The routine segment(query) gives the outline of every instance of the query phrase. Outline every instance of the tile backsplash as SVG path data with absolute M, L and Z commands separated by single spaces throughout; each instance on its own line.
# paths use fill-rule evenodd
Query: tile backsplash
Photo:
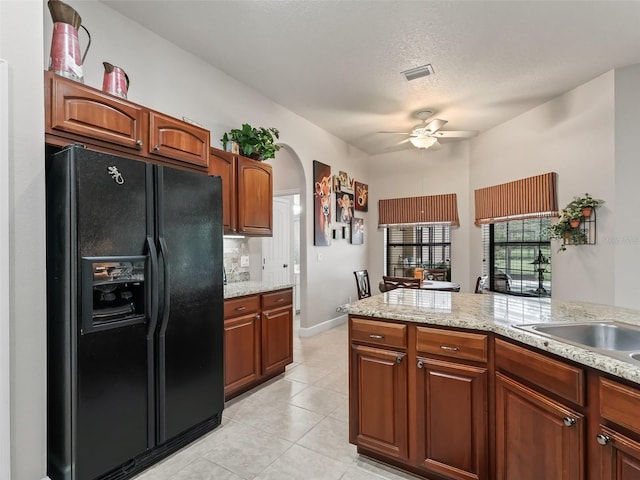
M 223 241 L 223 262 L 227 279 L 227 283 L 241 282 L 250 280 L 250 269 L 248 261 L 250 253 L 249 246 L 249 238 L 227 238 L 225 237 Z

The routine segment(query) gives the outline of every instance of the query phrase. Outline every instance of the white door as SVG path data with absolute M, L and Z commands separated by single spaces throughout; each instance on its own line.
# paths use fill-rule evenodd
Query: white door
M 292 212 L 289 198 L 273 197 L 273 236 L 270 238 L 264 238 L 262 244 L 263 264 L 262 281 L 277 284 L 284 284 L 292 282 L 291 277 L 293 269 L 292 261 L 291 236 L 292 232 L 291 227 L 291 220 Z

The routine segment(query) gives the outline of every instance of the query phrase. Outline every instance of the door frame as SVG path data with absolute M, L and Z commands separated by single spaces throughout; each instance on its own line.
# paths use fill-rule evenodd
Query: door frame
M 0 478 L 11 478 L 10 433 L 10 282 L 10 277 L 9 212 L 10 195 L 9 178 L 9 100 L 8 63 L 0 58 L 0 192 L 3 192 L 0 196 L 0 264 L 7 267 L 0 269 Z

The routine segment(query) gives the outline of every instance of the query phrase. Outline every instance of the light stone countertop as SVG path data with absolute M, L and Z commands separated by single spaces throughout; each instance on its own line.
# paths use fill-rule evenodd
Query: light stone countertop
M 283 284 L 277 284 L 268 282 L 256 281 L 245 281 L 241 282 L 235 282 L 224 285 L 224 299 L 229 299 L 249 295 L 269 292 L 292 287 L 295 285 L 289 283 Z
M 640 311 L 583 302 L 566 302 L 554 300 L 501 295 L 430 291 L 414 289 L 396 289 L 391 291 L 341 306 L 337 310 L 346 313 L 384 319 L 392 319 L 418 323 L 492 332 L 624 379 L 640 384 L 640 363 L 635 364 L 617 359 L 604 353 L 577 346 L 513 327 L 519 325 L 547 322 L 615 321 L 640 326 Z

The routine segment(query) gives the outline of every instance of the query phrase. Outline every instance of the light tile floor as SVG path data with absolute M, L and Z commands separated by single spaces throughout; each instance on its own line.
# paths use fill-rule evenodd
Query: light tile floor
M 347 328 L 346 323 L 310 338 L 297 338 L 297 318 L 294 333 L 294 363 L 288 367 L 285 373 L 226 404 L 221 425 L 217 429 L 136 477 L 136 480 L 379 480 L 417 479 L 418 478 L 357 454 L 356 447 L 348 443 L 348 361 Z

